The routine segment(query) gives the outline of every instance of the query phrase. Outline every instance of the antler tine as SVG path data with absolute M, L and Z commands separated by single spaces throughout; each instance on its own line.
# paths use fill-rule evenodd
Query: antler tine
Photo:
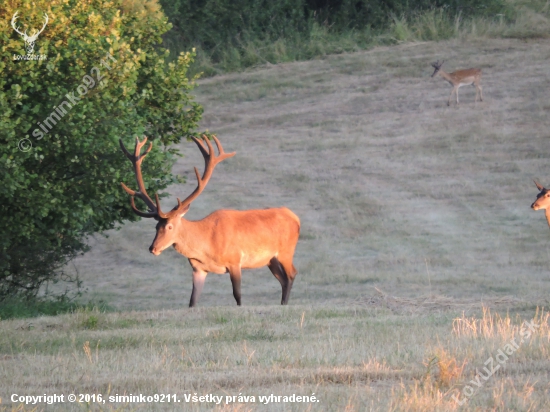
M 191 136 L 191 139 L 196 143 L 200 150 L 205 160 L 209 157 L 209 153 L 204 146 L 204 145 L 203 141 L 198 139 L 194 136 Z
M 165 219 L 169 218 L 169 215 L 167 214 L 162 212 L 158 195 L 159 194 L 155 194 L 156 204 L 157 213 L 159 217 Z M 178 206 L 179 204 L 179 198 L 178 200 Z
M 143 212 L 138 209 L 135 205 L 134 196 L 131 196 L 130 199 L 131 206 L 133 210 L 138 216 L 146 218 L 155 218 L 157 217 L 157 213 L 153 212 Z M 128 193 L 131 189 L 126 188 L 124 184 L 122 184 L 123 187 Z
M 16 11 L 13 16 L 11 22 L 12 26 L 17 33 L 23 36 L 27 35 L 26 34 L 26 30 L 24 34 L 16 27 L 16 21 L 18 18 L 18 11 Z
M 48 16 L 45 12 L 44 14 L 45 18 L 45 22 L 42 28 L 37 34 L 38 35 L 42 33 L 46 26 L 49 20 Z
M 227 158 L 233 157 L 236 153 L 237 152 L 225 153 L 221 144 L 218 139 L 214 134 L 213 136 L 213 138 L 216 143 L 217 149 L 218 147 L 219 154 L 217 158 L 219 158 L 220 159 L 216 162 L 218 163 Z
M 127 157 L 131 160 L 132 160 L 132 156 L 125 147 L 122 141 L 122 139 L 119 139 L 119 144 L 123 152 L 126 156 Z
M 152 142 L 149 143 L 149 147 L 148 147 L 143 155 L 140 155 L 142 147 L 145 145 L 148 139 L 147 137 L 144 137 L 144 139 L 141 143 L 137 137 L 136 138 L 136 144 L 135 148 L 134 155 L 138 161 L 144 158 L 149 152 L 152 148 Z
M 150 142 L 149 146 L 143 154 L 140 154 L 142 148 L 148 140 L 146 136 L 142 142 L 136 136 L 136 147 L 135 145 L 134 155 L 128 152 L 120 138 L 119 140 L 120 146 L 123 152 L 133 165 L 138 187 L 138 191 L 134 191 L 121 182 L 122 187 L 131 197 L 131 206 L 135 213 L 142 217 L 151 217 L 158 218 L 158 208 L 146 192 L 146 190 L 141 171 L 141 164 L 144 158 L 145 158 L 152 148 L 152 142 Z M 149 208 L 149 212 L 144 212 L 140 211 L 135 207 L 134 198 L 135 196 L 139 197 L 147 206 Z
M 35 29 L 36 32 L 30 37 L 35 40 L 36 40 L 41 33 L 42 33 L 46 26 L 49 20 L 48 16 L 45 12 L 44 14 L 45 20 L 43 27 L 39 30 L 37 30 Z
M 197 168 L 195 166 L 194 170 L 197 178 L 197 187 L 188 197 L 181 202 L 178 203 L 178 207 L 175 211 L 179 212 L 181 210 L 190 205 L 191 202 L 199 196 L 206 186 L 216 165 L 225 159 L 234 156 L 237 152 L 225 153 L 221 144 L 215 135 L 213 138 L 220 154 L 216 156 L 214 148 L 206 135 L 204 135 L 199 139 L 193 136 L 191 138 L 198 146 L 205 160 L 205 168 L 202 177 L 201 177 Z M 204 143 L 206 143 L 206 148 Z

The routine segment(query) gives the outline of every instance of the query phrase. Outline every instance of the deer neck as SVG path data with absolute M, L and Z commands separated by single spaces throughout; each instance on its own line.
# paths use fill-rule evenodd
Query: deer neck
M 545 210 L 545 214 L 548 224 L 549 228 L 550 226 L 550 208 L 546 208 Z
M 450 74 L 440 69 L 438 73 L 438 74 L 442 77 L 447 81 L 452 84 L 454 84 L 453 79 Z
M 174 247 L 179 253 L 189 258 L 194 257 L 201 252 L 201 247 L 206 243 L 201 241 L 208 233 L 203 226 L 201 221 L 192 221 L 182 218 L 179 226 L 178 227 L 178 231 L 175 236 Z

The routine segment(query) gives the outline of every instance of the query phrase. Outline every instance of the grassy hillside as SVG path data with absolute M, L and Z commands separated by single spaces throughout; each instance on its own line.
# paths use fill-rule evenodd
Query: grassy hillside
M 0 410 L 83 410 L 86 405 L 12 407 L 6 400 L 11 394 L 98 393 L 106 395 L 167 393 L 232 395 L 316 395 L 320 401 L 314 404 L 252 403 L 192 404 L 190 410 L 246 411 L 250 410 L 447 411 L 459 410 L 453 396 L 464 402 L 463 391 L 484 367 L 486 360 L 514 339 L 520 342 L 522 321 L 533 320 L 539 326 L 463 406 L 461 410 L 548 410 L 550 335 L 547 316 L 535 308 L 548 305 L 550 278 L 547 268 L 550 234 L 543 213 L 529 210 L 537 192 L 532 177 L 550 185 L 549 43 L 535 40 L 456 39 L 444 42 L 414 43 L 211 78 L 199 82 L 198 99 L 206 107 L 203 126 L 217 133 L 226 150 L 238 153 L 218 166 L 205 192 L 193 204 L 188 217 L 196 220 L 219 208 L 247 209 L 286 205 L 302 219 L 302 231 L 294 263 L 299 271 L 288 307 L 279 307 L 280 285 L 266 268 L 243 273 L 243 307 L 235 308 L 228 276 L 209 275 L 197 310 L 186 309 L 191 290 L 191 270 L 185 258 L 170 250 L 156 258 L 147 251 L 154 236 L 154 221 L 144 220 L 92 240 L 92 251 L 74 263 L 89 292 L 86 297 L 106 301 L 121 312 L 108 314 L 88 310 L 64 316 L 0 322 Z M 446 70 L 481 67 L 485 102 L 474 104 L 475 88 L 460 88 L 461 106 L 445 106 L 451 88 L 440 78 L 431 79 L 430 61 L 445 59 Z M 188 184 L 170 187 L 171 198 L 162 201 L 166 210 L 194 188 L 192 165 L 202 166 L 202 157 L 191 141 L 180 145 L 185 155 L 175 166 L 175 172 L 189 177 Z M 181 410 L 181 404 L 105 404 L 90 410 Z
M 342 303 L 375 293 L 373 287 L 402 296 L 416 297 L 435 293 L 462 299 L 509 295 L 531 302 L 546 302 L 550 286 L 546 265 L 550 239 L 543 212 L 533 212 L 529 207 L 538 192 L 532 181 L 534 177 L 549 185 L 550 134 L 546 91 L 550 85 L 548 62 L 550 46 L 542 41 L 487 40 L 470 42 L 456 41 L 412 44 L 338 56 L 316 61 L 280 65 L 254 72 L 221 76 L 202 81 L 196 91 L 206 109 L 203 125 L 218 134 L 226 150 L 237 151 L 237 155 L 219 165 L 205 192 L 194 202 L 187 216 L 196 220 L 219 208 L 249 209 L 286 205 L 301 218 L 302 228 L 295 264 L 299 272 L 290 303 Z M 95 237 L 93 251 L 75 262 L 80 274 L 95 299 L 104 299 L 119 309 L 180 308 L 187 304 L 191 287 L 190 268 L 186 260 L 171 249 L 156 258 L 147 251 L 155 233 L 153 221 L 143 220 L 110 234 L 110 238 Z M 431 78 L 430 62 L 444 58 L 447 70 L 471 67 L 482 67 L 485 102 L 474 104 L 475 88 L 460 88 L 461 106 L 445 106 L 451 88 L 442 78 Z M 243 274 L 243 304 L 277 304 L 281 287 L 266 268 Z M 192 166 L 202 164 L 202 156 L 191 141 L 180 145 L 185 156 L 176 163 L 175 172 L 190 177 L 186 185 L 170 187 L 171 198 L 162 202 L 167 210 L 195 187 Z M 209 275 L 200 306 L 233 305 L 229 276 Z

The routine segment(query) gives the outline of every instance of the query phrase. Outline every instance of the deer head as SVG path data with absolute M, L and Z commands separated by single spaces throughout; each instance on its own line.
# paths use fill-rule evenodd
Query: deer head
M 444 62 L 443 60 L 440 64 L 439 61 L 439 60 L 435 62 L 430 65 L 435 68 L 433 75 L 432 73 L 431 77 L 434 77 L 440 70 Z
M 534 181 L 535 184 L 540 191 L 540 192 L 537 196 L 536 200 L 532 203 L 531 207 L 534 211 L 544 209 L 549 227 L 550 227 L 550 191 L 542 186 L 538 182 Z
M 191 138 L 198 146 L 205 160 L 205 167 L 202 178 L 196 166 L 194 169 L 198 183 L 196 189 L 184 200 L 177 199 L 178 204 L 170 211 L 166 213 L 162 212 L 157 194 L 155 194 L 155 202 L 149 197 L 146 191 L 141 171 L 141 163 L 152 148 L 151 142 L 143 155 L 140 151 L 147 141 L 146 137 L 141 143 L 137 137 L 134 155 L 130 154 L 120 140 L 121 149 L 133 164 L 138 187 L 138 191 L 133 190 L 121 183 L 123 189 L 131 196 L 130 200 L 131 206 L 135 213 L 141 217 L 157 219 L 158 223 L 156 227 L 157 232 L 149 251 L 156 255 L 160 255 L 163 250 L 174 244 L 176 235 L 181 228 L 182 218 L 189 209 L 190 205 L 202 192 L 206 186 L 216 165 L 225 159 L 234 156 L 235 152 L 225 153 L 221 144 L 217 138 L 213 136 L 220 155 L 215 156 L 215 151 L 209 139 L 204 135 L 200 140 L 192 136 Z M 148 211 L 144 212 L 135 207 L 134 196 L 139 198 L 148 206 Z
M 35 43 L 38 37 L 44 30 L 48 22 L 48 15 L 44 12 L 44 17 L 45 21 L 43 27 L 38 31 L 31 35 L 27 35 L 27 31 L 21 32 L 16 25 L 16 21 L 18 17 L 18 11 L 16 11 L 12 18 L 11 23 L 12 26 L 15 31 L 22 36 L 25 42 L 27 54 L 33 54 L 34 50 Z
M 534 210 L 547 209 L 550 205 L 550 191 L 542 186 L 538 182 L 534 181 L 535 184 L 540 191 L 535 202 L 530 206 Z

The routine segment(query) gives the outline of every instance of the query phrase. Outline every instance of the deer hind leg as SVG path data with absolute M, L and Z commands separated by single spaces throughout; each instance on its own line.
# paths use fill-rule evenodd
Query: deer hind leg
M 281 304 L 285 306 L 288 302 L 290 294 L 294 279 L 297 273 L 297 271 L 292 263 L 292 259 L 288 259 L 273 257 L 268 266 L 273 274 L 279 281 L 282 287 L 282 297 Z
M 233 291 L 233 295 L 236 301 L 238 306 L 241 306 L 241 269 L 238 265 L 237 267 L 233 267 L 229 268 L 230 278 L 232 283 Z
M 476 82 L 475 84 L 476 90 L 476 100 L 477 98 L 477 93 L 479 92 L 480 97 L 480 101 L 483 101 L 482 92 L 482 88 L 480 84 L 478 83 L 480 82 Z
M 474 103 L 477 102 L 477 96 L 479 95 L 480 98 L 478 99 L 481 101 L 483 101 L 483 97 L 481 93 L 481 86 L 478 84 L 480 83 L 475 81 L 471 84 L 476 88 L 476 96 L 474 99 Z
M 190 300 L 189 307 L 195 307 L 202 292 L 205 281 L 207 274 L 208 273 L 204 271 L 193 267 L 193 288 Z

